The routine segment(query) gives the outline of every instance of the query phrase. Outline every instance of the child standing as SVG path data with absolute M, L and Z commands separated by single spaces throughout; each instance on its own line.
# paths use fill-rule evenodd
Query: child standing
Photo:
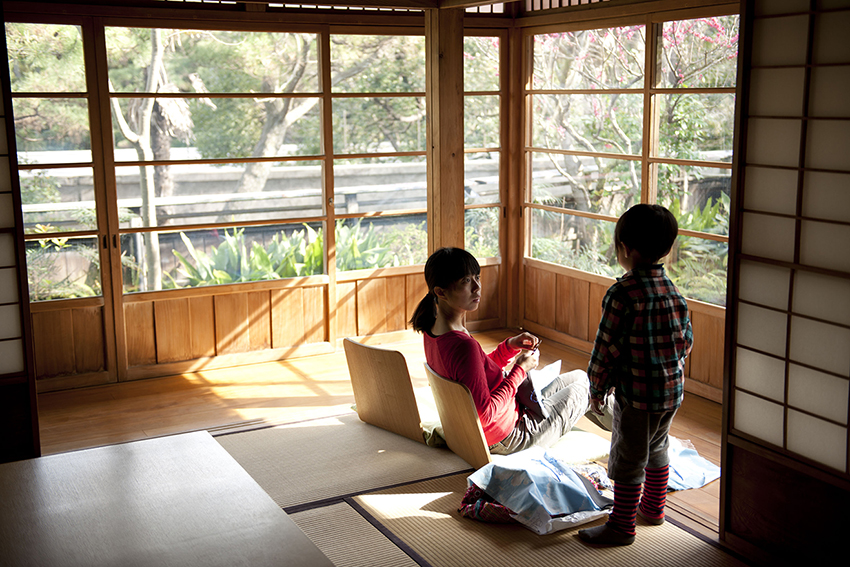
M 665 208 L 658 205 L 639 204 L 632 207 L 618 219 L 614 234 L 618 262 L 626 272 L 607 292 L 602 305 L 603 311 L 588 370 L 592 411 L 598 413 L 606 396 L 613 393 L 615 399 L 611 448 L 607 472 L 614 484 L 614 507 L 606 524 L 578 531 L 579 537 L 587 543 L 605 545 L 629 545 L 635 540 L 635 519 L 637 513 L 652 524 L 663 524 L 668 480 L 668 431 L 674 416 L 683 399 L 683 368 L 693 343 L 687 303 L 667 276 L 659 261 L 670 251 L 678 232 L 677 219 Z

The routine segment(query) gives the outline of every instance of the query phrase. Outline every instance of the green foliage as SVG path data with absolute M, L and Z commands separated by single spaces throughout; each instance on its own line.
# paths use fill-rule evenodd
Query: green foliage
M 499 227 L 500 207 L 468 209 L 465 214 L 465 249 L 478 258 L 498 257 L 500 253 L 499 244 Z
M 728 234 L 730 209 L 730 195 L 721 192 L 719 199 L 709 198 L 703 208 L 696 207 L 686 212 L 682 212 L 680 199 L 674 198 L 668 209 L 676 218 L 680 229 L 684 229 L 715 234 Z
M 498 37 L 488 36 L 466 36 L 463 41 L 464 77 L 464 91 L 497 91 L 500 87 L 500 63 L 499 59 L 500 53 L 500 41 Z
M 85 80 L 82 35 L 78 26 L 65 25 L 15 23 L 6 23 L 6 40 L 10 66 L 10 79 L 12 92 L 37 92 L 46 90 L 64 92 L 85 92 Z
M 101 294 L 99 262 L 98 249 L 76 244 L 66 237 L 55 237 L 42 239 L 28 243 L 25 251 L 30 301 L 41 301 L 96 296 Z M 69 255 L 77 255 L 88 262 L 89 270 L 82 276 L 73 272 L 64 273 L 62 268 L 68 264 Z M 36 233 L 49 233 L 55 231 L 52 227 L 44 225 L 36 225 Z
M 382 239 L 384 246 L 390 248 L 398 259 L 398 265 L 406 265 L 423 264 L 427 261 L 428 239 L 426 220 L 419 223 L 411 223 L 395 226 L 388 230 Z
M 417 92 L 425 92 L 425 36 L 398 36 L 340 35 L 334 34 L 331 38 L 331 68 L 335 91 L 348 93 Z
M 612 248 L 609 231 L 596 231 L 598 238 L 582 243 L 578 243 L 574 240 L 564 240 L 556 238 L 535 238 L 532 242 L 532 257 L 546 261 L 609 277 L 617 277 L 622 271 L 618 266 L 615 259 L 612 264 L 609 252 Z
M 20 175 L 20 183 L 22 204 L 38 204 L 57 203 L 61 201 L 61 197 L 58 187 L 59 185 L 55 177 L 47 174 L 46 170 L 36 170 L 30 175 Z M 27 163 L 24 159 L 20 163 Z
M 670 278 L 684 294 L 695 299 L 721 305 L 725 305 L 726 287 L 726 276 L 728 265 L 728 245 L 724 242 L 700 238 L 679 236 L 674 245 L 667 268 Z M 728 224 L 730 200 L 728 195 L 722 194 L 719 200 L 709 199 L 704 207 L 694 209 L 686 213 L 681 213 L 679 200 L 675 198 L 669 209 L 678 219 L 680 228 L 716 234 L 728 234 Z
M 184 276 L 190 287 L 260 281 L 318 274 L 322 273 L 323 261 L 323 249 L 321 233 L 304 224 L 305 230 L 295 231 L 287 237 L 283 232 L 276 234 L 267 248 L 256 242 L 252 243 L 249 251 L 245 241 L 244 229 L 224 230 L 224 241 L 217 247 L 211 247 L 209 254 L 196 249 L 185 233 L 179 233 L 188 250 L 191 261 L 178 251 L 172 251 L 182 266 L 177 270 Z M 172 278 L 171 287 L 178 287 L 177 281 Z
M 180 277 L 169 276 L 168 287 L 216 285 L 314 275 L 323 273 L 323 232 L 304 224 L 304 230 L 294 231 L 288 235 L 284 232 L 276 233 L 265 247 L 257 242 L 247 244 L 243 229 L 225 230 L 223 241 L 206 252 L 197 249 L 186 234 L 181 232 L 180 236 L 188 251 L 188 257 L 176 250 L 172 250 L 180 265 L 177 270 Z M 336 223 L 337 253 L 337 269 L 343 271 L 424 263 L 427 255 L 427 234 L 424 222 L 396 226 L 380 233 L 372 223 L 367 229 L 362 224 L 363 219 L 358 219 L 350 225 L 341 220 Z
M 387 238 L 380 236 L 375 229 L 375 225 L 370 223 L 367 229 L 362 227 L 362 217 L 349 225 L 341 221 L 336 224 L 336 262 L 337 270 L 343 271 L 350 270 L 396 266 L 401 265 L 399 257 L 388 245 Z

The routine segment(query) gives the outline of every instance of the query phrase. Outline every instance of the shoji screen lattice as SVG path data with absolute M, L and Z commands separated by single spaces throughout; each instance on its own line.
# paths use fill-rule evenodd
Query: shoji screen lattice
M 752 47 L 748 69 L 749 99 L 742 101 L 743 156 L 739 164 L 739 239 L 737 269 L 737 297 L 729 297 L 735 306 L 730 362 L 730 434 L 847 480 L 848 474 L 848 420 L 850 393 L 850 93 L 850 5 L 849 1 L 759 0 L 750 4 Z

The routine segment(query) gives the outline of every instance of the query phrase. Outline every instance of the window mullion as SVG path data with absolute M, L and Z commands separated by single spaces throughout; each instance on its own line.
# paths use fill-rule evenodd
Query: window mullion
M 651 17 L 647 15 L 645 27 L 647 34 L 646 38 L 645 59 L 644 88 L 643 94 L 644 98 L 643 127 L 641 202 L 646 203 L 655 203 L 657 198 L 657 169 L 650 164 L 649 158 L 657 153 L 658 143 L 657 112 L 655 98 L 651 89 L 657 85 L 657 76 L 661 25 L 652 23 Z

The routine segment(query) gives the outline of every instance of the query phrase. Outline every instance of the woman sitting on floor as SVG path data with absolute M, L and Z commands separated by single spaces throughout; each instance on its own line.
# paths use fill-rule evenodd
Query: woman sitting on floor
M 414 330 L 423 333 L 427 364 L 439 375 L 466 385 L 472 395 L 490 451 L 496 454 L 510 454 L 536 445 L 548 448 L 569 431 L 584 414 L 602 428 L 604 421 L 589 412 L 589 382 L 586 374 L 580 370 L 563 374 L 544 389 L 542 403 L 548 411 L 548 418 L 536 415 L 520 405 L 516 398 L 517 389 L 531 370 L 537 367 L 539 361 L 538 338 L 527 332 L 504 340 L 491 354 L 485 354 L 481 346 L 464 327 L 465 313 L 478 309 L 481 297 L 480 266 L 471 254 L 459 248 L 442 248 L 429 257 L 424 273 L 429 292 L 417 307 L 410 322 Z M 505 368 L 513 358 L 513 364 Z

